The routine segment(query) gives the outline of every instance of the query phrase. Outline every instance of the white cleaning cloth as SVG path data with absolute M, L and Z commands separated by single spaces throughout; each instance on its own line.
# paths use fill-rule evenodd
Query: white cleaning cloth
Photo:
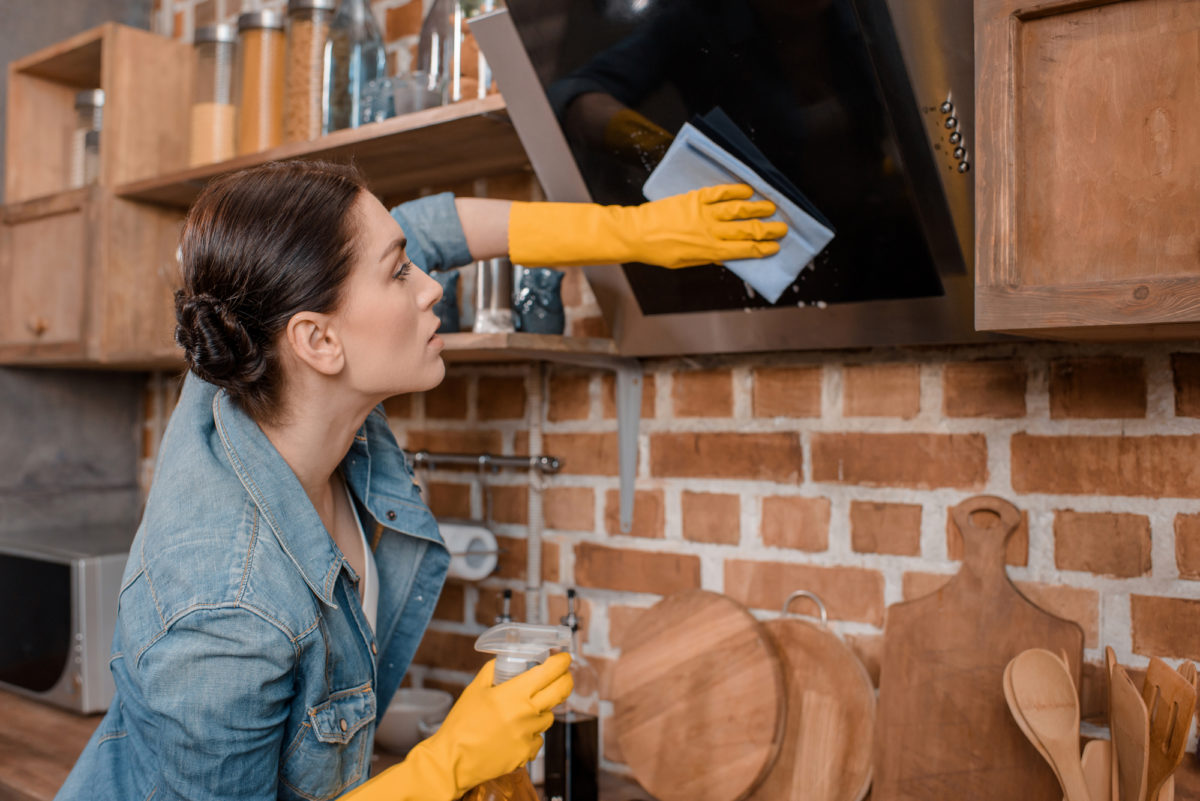
M 643 194 L 650 201 L 708 186 L 731 183 L 746 183 L 755 190 L 754 199 L 768 199 L 776 205 L 776 213 L 767 220 L 781 220 L 788 225 L 788 233 L 780 242 L 780 252 L 768 257 L 727 261 L 725 265 L 771 303 L 775 302 L 814 258 L 834 237 L 834 232 L 806 212 L 778 191 L 742 161 L 726 151 L 690 124 L 685 123 L 662 160 L 643 185 Z

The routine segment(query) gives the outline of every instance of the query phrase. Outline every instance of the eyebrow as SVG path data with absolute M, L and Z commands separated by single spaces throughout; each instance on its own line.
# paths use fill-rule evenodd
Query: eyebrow
M 398 248 L 403 251 L 407 248 L 408 241 L 407 238 L 402 236 L 389 243 L 380 256 L 380 262 L 387 258 L 392 251 Z

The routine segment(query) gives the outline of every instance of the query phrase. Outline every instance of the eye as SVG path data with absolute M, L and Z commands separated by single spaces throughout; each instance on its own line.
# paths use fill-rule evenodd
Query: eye
M 412 268 L 415 266 L 411 260 L 405 260 L 400 266 L 398 270 L 393 274 L 392 278 L 395 280 L 403 281 L 408 275 Z

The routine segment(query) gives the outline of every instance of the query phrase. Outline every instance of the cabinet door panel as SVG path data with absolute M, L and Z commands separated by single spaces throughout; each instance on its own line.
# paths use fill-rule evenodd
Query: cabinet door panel
M 1033 6 L 1010 0 L 976 0 L 978 131 L 977 328 L 1073 337 L 1076 327 L 1081 338 L 1172 337 L 1194 332 L 1200 312 L 1200 228 L 1195 221 L 1200 204 L 1200 7 L 1198 0 L 1116 0 L 1112 2 L 1058 2 Z
M 88 229 L 85 207 L 79 207 L 30 219 L 9 220 L 5 223 L 4 258 L 0 265 L 0 299 L 4 312 L 0 327 L 0 346 L 27 351 L 31 356 L 76 353 L 82 349 L 87 268 Z

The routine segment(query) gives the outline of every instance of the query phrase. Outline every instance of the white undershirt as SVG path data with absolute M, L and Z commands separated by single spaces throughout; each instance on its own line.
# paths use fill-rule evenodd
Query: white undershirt
M 353 496 L 347 484 L 343 481 L 351 511 L 360 535 L 364 555 L 363 562 L 364 567 L 363 574 L 360 578 L 360 589 L 363 610 L 372 631 L 375 631 L 377 613 L 378 609 L 378 575 L 376 563 L 365 534 Z

